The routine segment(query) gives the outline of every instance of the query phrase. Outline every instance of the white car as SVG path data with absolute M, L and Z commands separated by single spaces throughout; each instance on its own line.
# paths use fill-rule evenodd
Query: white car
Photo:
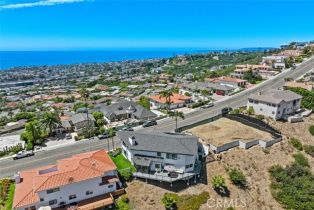
M 200 107 L 203 108 L 209 108 L 214 106 L 214 103 L 210 103 L 206 104 Z
M 34 152 L 32 151 L 28 151 L 22 150 L 24 151 L 21 151 L 14 155 L 13 158 L 14 160 L 23 158 L 33 156 L 34 154 Z

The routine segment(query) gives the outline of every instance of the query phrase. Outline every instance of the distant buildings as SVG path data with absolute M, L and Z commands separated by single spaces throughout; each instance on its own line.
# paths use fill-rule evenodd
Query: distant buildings
M 60 160 L 54 165 L 50 165 L 34 169 L 19 172 L 15 178 L 16 182 L 16 186 L 13 204 L 13 210 L 38 209 L 41 207 L 49 206 L 52 208 L 57 208 L 66 209 L 67 206 L 72 203 L 79 207 L 75 209 L 91 209 L 90 206 L 96 206 L 101 207 L 113 204 L 113 201 L 110 195 L 120 188 L 121 184 L 117 175 L 116 167 L 105 150 L 99 150 L 75 155 L 70 158 Z
M 227 86 L 235 88 L 245 87 L 247 85 L 247 81 L 242 79 L 239 79 L 231 77 L 224 76 L 222 77 L 211 79 L 207 79 L 208 82 L 209 80 L 209 82 L 225 86 Z
M 300 109 L 302 96 L 299 95 L 291 91 L 287 90 L 281 91 L 283 90 L 271 90 L 266 92 L 252 95 L 248 98 L 247 108 L 253 107 L 255 114 L 259 115 L 263 115 L 267 117 L 273 118 L 275 120 L 282 119 L 286 119 L 289 115 L 293 114 Z
M 298 50 L 285 50 L 280 53 L 280 55 L 288 56 L 295 57 L 300 56 L 302 54 L 302 50 L 296 49 Z

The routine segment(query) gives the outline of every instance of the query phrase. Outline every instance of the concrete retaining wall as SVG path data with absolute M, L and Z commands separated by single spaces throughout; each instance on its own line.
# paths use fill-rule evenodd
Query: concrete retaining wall
M 266 148 L 271 146 L 276 143 L 280 142 L 282 139 L 282 137 L 279 137 L 269 141 L 257 140 L 253 140 L 248 142 L 244 142 L 240 140 L 233 141 L 229 143 L 220 146 L 216 146 L 212 144 L 209 144 L 210 149 L 216 153 L 218 153 L 229 150 L 229 149 L 237 147 L 244 149 L 248 149 L 253 146 L 258 145 L 259 145 L 263 148 Z

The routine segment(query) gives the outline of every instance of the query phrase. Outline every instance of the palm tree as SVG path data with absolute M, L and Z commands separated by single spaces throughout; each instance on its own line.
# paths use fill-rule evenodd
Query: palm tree
M 113 139 L 114 135 L 114 131 L 113 128 L 109 128 L 108 131 L 109 137 L 111 138 L 113 149 L 114 151 L 114 137 Z M 108 146 L 108 150 L 109 152 L 109 148 Z M 109 143 L 109 140 L 108 141 Z
M 53 112 L 45 112 L 43 115 L 41 122 L 41 126 L 42 124 L 45 128 L 46 130 L 48 127 L 49 131 L 49 136 L 51 136 L 53 132 L 53 129 L 59 127 L 61 125 L 61 121 L 57 113 Z
M 185 117 L 183 112 L 177 111 L 169 111 L 168 114 L 169 116 L 175 119 L 176 125 L 176 129 L 177 131 L 177 126 L 178 118 L 184 119 Z
M 81 88 L 79 92 L 81 96 L 84 100 L 85 105 L 85 109 L 87 120 L 87 126 L 86 128 L 88 132 L 88 136 L 90 137 L 90 121 L 89 117 L 88 108 L 87 99 L 89 98 L 90 94 L 88 90 L 84 87 L 82 88 Z
M 170 90 L 163 90 L 165 91 L 161 91 L 160 94 L 159 92 L 160 98 L 165 98 L 167 106 L 168 111 L 170 108 L 171 102 L 172 104 L 171 99 L 172 95 L 173 97 L 173 92 Z

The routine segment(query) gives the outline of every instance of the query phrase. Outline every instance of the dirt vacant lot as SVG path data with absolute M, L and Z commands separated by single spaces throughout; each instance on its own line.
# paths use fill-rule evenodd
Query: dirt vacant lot
M 280 130 L 283 134 L 283 141 L 274 145 L 266 150 L 258 146 L 255 146 L 247 150 L 238 148 L 232 149 L 222 153 L 222 160 L 213 162 L 207 164 L 201 182 L 195 184 L 191 184 L 188 188 L 185 183 L 174 185 L 171 189 L 167 183 L 152 182 L 144 183 L 146 181 L 134 180 L 128 184 L 127 191 L 131 202 L 136 210 L 162 210 L 164 208 L 160 200 L 165 192 L 174 192 L 180 194 L 198 194 L 203 191 L 209 191 L 211 199 L 209 203 L 211 207 L 207 205 L 202 205 L 201 210 L 224 210 L 228 207 L 220 207 L 218 202 L 224 201 L 235 204 L 244 201 L 246 206 L 235 206 L 235 210 L 283 210 L 281 206 L 272 196 L 270 190 L 270 180 L 268 170 L 271 166 L 277 164 L 285 166 L 293 162 L 292 154 L 298 151 L 288 143 L 289 138 L 294 137 L 299 138 L 302 143 L 314 145 L 314 138 L 309 134 L 308 129 L 309 125 L 314 124 L 314 114 L 312 116 L 305 118 L 303 122 L 293 124 L 282 122 L 269 121 L 270 124 Z M 237 168 L 243 171 L 248 181 L 248 188 L 244 190 L 237 187 L 230 182 L 226 168 Z M 211 178 L 216 175 L 221 175 L 225 178 L 227 186 L 230 191 L 229 197 L 222 197 L 212 190 Z M 309 159 L 310 167 L 314 173 L 314 158 L 302 152 Z M 218 203 L 215 207 L 215 202 Z
M 207 145 L 209 143 L 218 146 L 231 142 L 235 140 L 249 141 L 256 140 L 271 140 L 272 136 L 271 134 L 254 128 L 243 124 L 239 122 L 225 118 L 221 118 L 213 122 L 203 125 L 198 126 L 187 131 L 203 140 Z

